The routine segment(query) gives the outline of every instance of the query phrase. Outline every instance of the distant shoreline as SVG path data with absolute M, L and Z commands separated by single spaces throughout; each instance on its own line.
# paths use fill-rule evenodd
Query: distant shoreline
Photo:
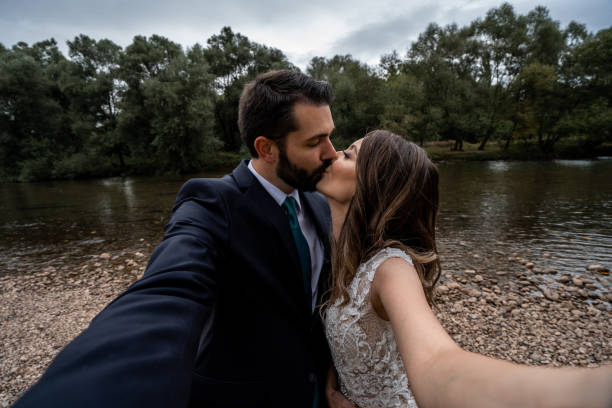
M 543 153 L 535 146 L 512 146 L 506 150 L 492 144 L 484 150 L 478 150 L 478 144 L 465 142 L 463 150 L 459 151 L 450 150 L 455 141 L 444 141 L 442 142 L 426 142 L 424 147 L 431 159 L 437 163 L 449 161 L 547 161 L 560 159 L 565 160 L 592 160 L 602 157 L 612 157 L 612 143 L 603 144 L 596 149 L 586 151 L 570 143 L 562 146 L 556 151 L 551 153 Z M 117 171 L 111 171 L 90 175 L 83 175 L 70 178 L 57 178 L 46 180 L 23 181 L 12 179 L 0 178 L 0 183 L 40 183 L 64 180 L 86 180 L 113 177 L 152 176 L 172 173 L 159 173 L 158 169 L 152 168 L 137 168 L 123 172 Z M 198 171 L 184 174 L 200 174 L 205 172 L 216 173 L 229 173 L 237 166 L 240 161 L 248 157 L 242 153 L 221 151 L 211 156 L 211 160 L 206 161 Z M 343 145 L 337 145 L 336 149 L 342 149 Z

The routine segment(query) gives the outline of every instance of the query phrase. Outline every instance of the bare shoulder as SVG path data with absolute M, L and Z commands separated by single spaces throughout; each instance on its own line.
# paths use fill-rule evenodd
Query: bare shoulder
M 409 279 L 412 277 L 418 280 L 418 276 L 413 264 L 402 258 L 398 257 L 391 257 L 382 262 L 377 269 L 374 278 L 374 284 L 382 285 L 385 284 L 392 283 L 400 279 L 403 280 Z
M 413 265 L 405 259 L 398 257 L 391 257 L 382 262 L 378 267 L 374 276 L 370 293 L 371 301 L 373 307 L 378 316 L 384 320 L 390 320 L 389 316 L 385 309 L 382 298 L 397 297 L 417 298 L 424 297 L 424 294 L 419 277 Z

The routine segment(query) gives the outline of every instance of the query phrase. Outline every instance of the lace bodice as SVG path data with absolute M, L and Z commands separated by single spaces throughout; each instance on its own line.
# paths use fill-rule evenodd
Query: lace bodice
M 360 265 L 348 289 L 350 300 L 345 306 L 339 307 L 340 300 L 329 306 L 325 318 L 326 334 L 339 378 L 342 393 L 359 407 L 370 408 L 408 407 L 418 408 L 410 390 L 406 373 L 393 333 L 391 323 L 378 317 L 371 304 L 370 297 L 370 289 L 376 270 L 384 260 L 394 257 L 401 258 L 412 264 L 411 258 L 404 252 L 396 248 L 384 248 L 366 262 Z

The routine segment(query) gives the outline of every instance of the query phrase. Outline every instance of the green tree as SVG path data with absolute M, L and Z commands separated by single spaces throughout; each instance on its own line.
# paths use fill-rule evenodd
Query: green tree
M 348 143 L 362 136 L 368 131 L 379 126 L 379 118 L 383 111 L 382 101 L 377 97 L 380 93 L 384 80 L 377 76 L 374 69 L 354 59 L 349 55 L 337 55 L 332 58 L 316 57 L 311 60 L 306 72 L 314 78 L 327 81 L 331 84 L 334 94 L 334 101 L 331 107 L 333 118 L 335 123 L 334 142 L 339 145 Z
M 423 84 L 411 75 L 398 73 L 390 75 L 381 88 L 379 97 L 382 101 L 383 111 L 380 117 L 380 126 L 397 134 L 401 135 L 417 141 L 423 146 L 424 140 L 434 139 L 437 135 L 437 122 L 425 119 L 431 119 L 433 113 L 423 111 L 425 105 Z
M 489 10 L 485 18 L 472 23 L 476 45 L 475 50 L 477 54 L 477 67 L 478 97 L 486 130 L 477 149 L 483 150 L 489 140 L 496 132 L 499 126 L 503 126 L 507 117 L 507 108 L 512 105 L 511 96 L 512 88 L 525 62 L 526 55 L 525 51 L 528 39 L 525 19 L 517 17 L 511 4 L 505 3 L 498 8 Z
M 572 22 L 566 31 L 566 40 L 568 47 L 561 69 L 562 83 L 566 91 L 566 101 L 572 104 L 572 108 L 563 119 L 562 125 L 567 133 L 581 138 L 583 148 L 589 151 L 605 142 L 612 142 L 612 127 L 609 122 L 612 117 L 612 54 L 612 27 L 600 31 L 594 36 L 587 33 L 585 27 Z
M 223 142 L 225 151 L 238 151 L 242 143 L 237 123 L 238 119 L 238 103 L 244 85 L 260 73 L 276 69 L 296 69 L 280 50 L 252 42 L 245 36 L 239 33 L 234 33 L 230 27 L 223 27 L 220 33 L 209 38 L 207 42 L 208 46 L 205 51 L 204 56 L 210 68 L 210 72 L 216 76 L 217 91 L 219 96 L 215 105 L 215 130 Z
M 167 69 L 174 59 L 184 56 L 181 46 L 161 36 L 154 35 L 149 38 L 142 36 L 136 36 L 120 57 L 118 73 L 118 79 L 124 82 L 125 86 L 120 95 L 119 108 L 121 112 L 117 125 L 120 140 L 125 141 L 129 149 L 130 156 L 140 163 L 156 156 L 156 148 L 153 144 L 155 136 L 151 127 L 154 117 L 151 111 L 146 105 L 146 97 L 143 86 L 147 81 L 155 78 Z
M 68 101 L 57 85 L 58 67 L 64 63 L 65 59 L 59 50 L 55 41 L 52 39 L 36 43 L 30 46 L 22 42 L 0 54 L 0 159 L 5 177 L 27 180 L 50 178 L 52 174 L 53 163 L 74 150 L 79 143 L 71 132 L 66 112 Z
M 119 95 L 122 90 L 122 83 L 117 79 L 122 48 L 106 38 L 98 41 L 82 34 L 67 42 L 72 65 L 65 69 L 62 84 L 64 91 L 70 95 L 71 103 L 72 125 L 74 132 L 80 134 L 82 139 L 87 143 L 84 147 L 90 156 L 102 155 L 111 157 L 116 156 L 119 162 L 120 171 L 125 171 L 125 157 L 128 152 L 128 145 L 117 130 L 119 111 Z
M 555 67 L 558 65 L 565 46 L 564 36 L 559 22 L 552 19 L 548 9 L 542 6 L 538 6 L 524 18 L 527 28 L 527 33 L 529 40 L 527 47 L 527 63 L 538 63 Z
M 435 132 L 442 138 L 456 141 L 452 150 L 463 150 L 463 140 L 472 140 L 481 131 L 475 108 L 477 104 L 475 77 L 475 60 L 474 43 L 470 38 L 474 32 L 472 28 L 459 29 L 456 25 L 452 24 L 443 28 L 435 24 L 430 24 L 427 28 L 411 46 L 404 64 L 403 70 L 407 73 L 412 74 L 423 83 L 424 95 L 424 104 L 421 109 L 425 117 L 422 121 L 436 123 Z M 433 130 L 430 125 L 429 134 Z
M 150 129 L 154 138 L 151 144 L 155 148 L 158 161 L 165 169 L 180 172 L 194 171 L 201 168 L 200 158 L 203 152 L 213 150 L 219 146 L 213 134 L 213 110 L 215 97 L 213 81 L 215 77 L 209 73 L 202 47 L 196 44 L 185 56 L 181 55 L 172 60 L 164 71 L 144 82 L 142 86 L 146 109 L 151 115 Z
M 542 151 L 548 153 L 552 152 L 555 144 L 563 134 L 557 131 L 556 125 L 561 115 L 561 103 L 556 71 L 552 66 L 535 62 L 526 66 L 521 73 L 518 80 L 520 85 L 521 99 L 518 114 L 520 119 L 518 131 L 526 141 L 535 138 Z

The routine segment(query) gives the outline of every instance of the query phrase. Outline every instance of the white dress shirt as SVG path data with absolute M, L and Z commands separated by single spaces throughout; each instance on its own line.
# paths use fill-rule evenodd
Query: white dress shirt
M 254 168 L 251 161 L 249 161 L 248 168 L 257 179 L 262 186 L 277 203 L 281 207 L 288 196 L 293 197 L 297 204 L 297 211 L 298 221 L 303 234 L 308 243 L 311 261 L 311 286 L 312 290 L 311 299 L 312 312 L 316 306 L 317 290 L 317 286 L 321 271 L 323 260 L 324 249 L 321 241 L 318 236 L 314 223 L 306 214 L 306 212 L 302 210 L 302 206 L 298 190 L 294 189 L 290 194 L 287 194 L 271 183 L 258 173 Z

